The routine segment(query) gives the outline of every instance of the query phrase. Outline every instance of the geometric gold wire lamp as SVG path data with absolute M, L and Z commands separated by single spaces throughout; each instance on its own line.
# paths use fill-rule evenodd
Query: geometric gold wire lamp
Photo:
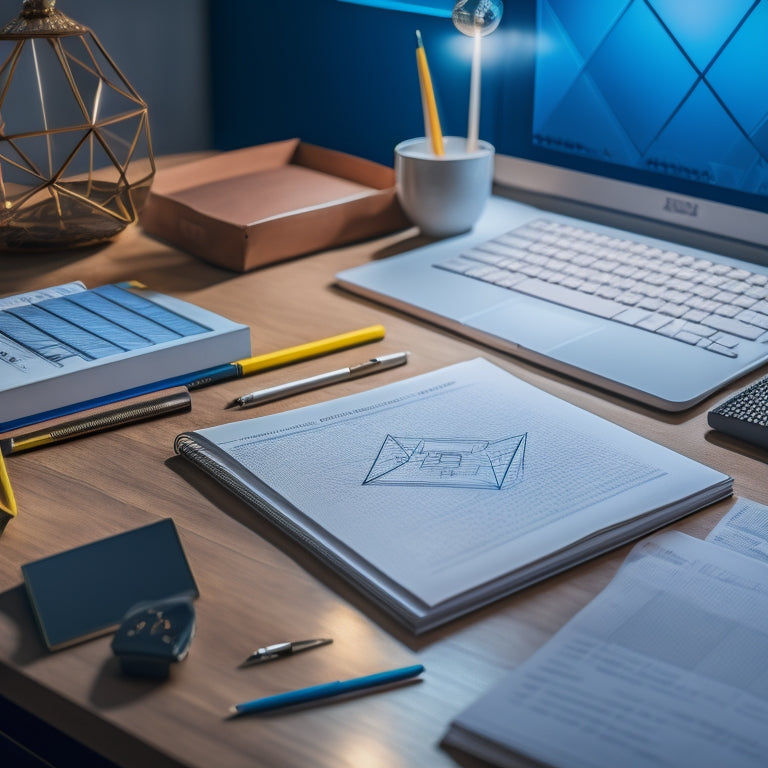
M 146 104 L 123 76 L 91 30 L 74 21 L 55 8 L 55 0 L 24 0 L 21 14 L 0 30 L 0 251 L 28 251 L 70 248 L 96 243 L 111 238 L 135 220 L 146 199 L 155 173 Z

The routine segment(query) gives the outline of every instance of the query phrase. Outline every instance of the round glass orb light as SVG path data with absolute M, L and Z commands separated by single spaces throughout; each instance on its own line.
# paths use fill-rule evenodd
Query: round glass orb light
M 55 9 L 55 0 L 24 0 L 20 15 L 0 29 L 0 251 L 52 250 L 91 245 L 111 238 L 135 220 L 146 199 L 155 171 L 146 104 L 123 76 L 92 31 Z
M 459 0 L 455 5 L 452 12 L 452 19 L 455 27 L 464 34 L 471 37 L 488 35 L 498 27 L 503 13 L 503 3 L 499 0 Z

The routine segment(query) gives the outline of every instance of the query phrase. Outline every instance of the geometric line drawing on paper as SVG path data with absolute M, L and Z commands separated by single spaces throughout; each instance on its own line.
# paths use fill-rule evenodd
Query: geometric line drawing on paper
M 527 433 L 496 440 L 461 438 L 416 438 L 387 435 L 362 485 L 409 485 L 499 490 L 521 480 L 523 476 Z

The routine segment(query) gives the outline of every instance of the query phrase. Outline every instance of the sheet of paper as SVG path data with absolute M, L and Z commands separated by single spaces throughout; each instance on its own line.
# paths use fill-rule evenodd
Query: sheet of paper
M 23 307 L 48 299 L 61 297 L 85 291 L 85 285 L 79 281 L 0 298 L 0 310 Z M 0 363 L 4 363 L 18 371 L 25 372 L 35 369 L 40 363 L 38 355 L 17 342 L 0 334 Z
M 648 768 L 763 768 L 768 750 L 768 569 L 763 563 L 675 531 L 647 538 L 635 547 L 610 585 L 535 654 L 457 718 L 447 738 L 448 743 L 469 747 L 500 765 L 519 765 L 518 754 L 561 768 Z
M 611 528 L 726 480 L 725 476 L 536 389 L 480 358 L 364 393 L 305 408 L 199 431 L 257 476 L 264 494 L 273 488 L 290 506 L 297 524 L 329 535 L 430 606 L 546 557 L 601 530 Z
M 16 307 L 39 302 L 46 299 L 59 297 L 81 292 L 86 290 L 85 285 L 79 281 L 12 295 L 0 298 L 0 310 Z
M 5 378 L 9 386 L 14 384 L 13 373 L 28 378 L 51 376 L 88 366 L 92 361 L 138 351 L 164 343 L 178 342 L 186 337 L 208 332 L 209 328 L 165 308 L 161 304 L 131 292 L 118 285 L 106 285 L 87 291 L 73 291 L 8 307 L 0 311 L 0 332 L 3 341 L 0 347 L 0 359 L 12 365 Z
M 739 498 L 729 511 L 707 537 L 706 540 L 768 563 L 768 506 L 759 503 L 748 499 Z

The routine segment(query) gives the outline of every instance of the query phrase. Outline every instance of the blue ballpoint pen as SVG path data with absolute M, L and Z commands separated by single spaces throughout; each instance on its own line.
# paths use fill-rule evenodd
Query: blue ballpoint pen
M 230 715 L 234 716 L 251 713 L 266 712 L 276 709 L 333 697 L 346 693 L 354 692 L 383 686 L 407 680 L 417 676 L 424 671 L 423 665 L 414 665 L 343 681 L 336 681 L 282 693 L 254 700 L 230 707 Z

